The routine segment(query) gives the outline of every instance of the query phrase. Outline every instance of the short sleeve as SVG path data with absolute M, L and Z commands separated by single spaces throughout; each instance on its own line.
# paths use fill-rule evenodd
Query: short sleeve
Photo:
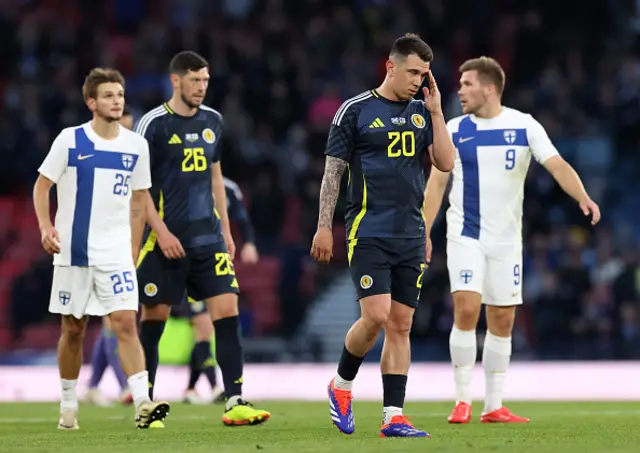
M 345 110 L 341 107 L 337 112 L 332 123 L 329 134 L 325 154 L 328 156 L 335 157 L 346 161 L 350 161 L 357 135 L 357 114 L 354 106 L 347 106 Z
M 224 136 L 225 128 L 222 116 L 218 114 L 218 118 L 217 121 L 211 121 L 211 130 L 215 131 L 214 145 L 214 149 L 211 160 L 211 164 L 215 164 L 221 160 L 221 156 L 222 148 L 220 145 L 222 140 Z
M 158 116 L 151 111 L 146 114 L 140 119 L 135 128 L 135 132 L 144 137 L 147 143 L 147 147 L 148 161 L 150 167 L 152 164 L 152 160 L 154 152 L 155 142 L 154 136 L 156 131 L 157 121 Z
M 551 141 L 542 125 L 530 115 L 528 115 L 527 133 L 529 146 L 534 157 L 538 163 L 543 164 L 550 158 L 559 154 L 556 148 Z
M 149 189 L 151 186 L 151 178 L 149 150 L 149 146 L 147 140 L 142 140 L 142 144 L 141 144 L 137 162 L 131 178 L 131 185 L 133 191 Z
M 38 171 L 45 177 L 57 184 L 68 167 L 69 149 L 72 147 L 70 142 L 71 136 L 68 129 L 65 129 L 59 134 L 53 142 L 49 151 Z

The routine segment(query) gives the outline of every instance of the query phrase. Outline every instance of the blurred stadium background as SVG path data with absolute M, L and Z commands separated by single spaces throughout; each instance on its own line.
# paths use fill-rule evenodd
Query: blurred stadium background
M 30 195 L 38 167 L 55 135 L 64 127 L 86 121 L 90 117 L 79 92 L 84 77 L 92 66 L 113 66 L 125 74 L 127 103 L 137 117 L 170 97 L 167 67 L 172 54 L 185 48 L 198 51 L 210 61 L 212 77 L 206 103 L 223 113 L 228 132 L 223 142 L 223 172 L 240 184 L 256 231 L 261 260 L 257 266 L 236 265 L 241 287 L 241 316 L 250 375 L 266 374 L 249 388 L 264 385 L 273 370 L 322 370 L 320 397 L 342 346 L 345 332 L 359 312 L 347 270 L 344 244 L 343 199 L 336 208 L 335 261 L 329 266 L 317 266 L 307 255 L 315 228 L 326 137 L 332 117 L 343 100 L 379 84 L 384 74 L 384 63 L 391 41 L 408 30 L 419 33 L 436 51 L 432 68 L 443 93 L 447 119 L 461 113 L 456 95 L 459 65 L 466 59 L 484 54 L 497 58 L 507 72 L 506 105 L 532 113 L 542 123 L 564 157 L 576 167 L 603 213 L 603 223 L 594 229 L 539 165 L 533 165 L 526 185 L 524 307 L 520 310 L 514 335 L 514 376 L 548 368 L 541 361 L 579 361 L 596 375 L 613 361 L 624 361 L 625 370 L 640 371 L 640 317 L 640 276 L 638 246 L 640 223 L 640 1 L 636 0 L 351 0 L 0 0 L 0 155 L 0 400 L 25 398 L 24 379 L 35 372 L 50 373 L 53 399 L 58 396 L 55 351 L 60 321 L 47 312 L 52 271 L 50 258 L 43 253 Z M 423 287 L 430 299 L 417 310 L 412 338 L 414 366 L 426 381 L 437 375 L 449 383 L 448 338 L 452 317 L 444 252 L 444 223 L 441 217 L 433 234 L 435 256 Z M 101 325 L 95 318 L 87 334 L 86 357 Z M 368 354 L 373 380 L 380 347 Z M 450 384 L 439 396 L 448 400 Z M 159 371 L 159 382 L 172 382 Z M 570 373 L 570 366 L 553 369 Z

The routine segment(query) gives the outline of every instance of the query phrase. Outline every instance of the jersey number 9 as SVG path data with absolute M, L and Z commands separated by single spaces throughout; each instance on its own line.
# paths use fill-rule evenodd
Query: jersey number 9
M 184 148 L 184 158 L 182 162 L 182 171 L 184 172 L 205 171 L 207 167 L 207 160 L 204 154 L 204 148 Z
M 397 158 L 401 156 L 410 157 L 415 155 L 415 136 L 413 131 L 405 131 L 401 132 L 393 131 L 388 133 L 388 137 L 390 141 L 388 148 L 388 157 Z

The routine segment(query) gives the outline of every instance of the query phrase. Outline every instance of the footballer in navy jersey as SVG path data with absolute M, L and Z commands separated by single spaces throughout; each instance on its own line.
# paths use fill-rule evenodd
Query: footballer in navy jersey
M 185 294 L 196 300 L 204 300 L 214 325 L 216 334 L 216 354 L 222 374 L 227 402 L 222 420 L 225 425 L 253 425 L 262 423 L 271 416 L 268 412 L 254 408 L 242 398 L 243 352 L 239 337 L 238 308 L 238 286 L 233 265 L 235 246 L 231 237 L 218 145 L 223 131 L 222 116 L 215 110 L 202 105 L 210 79 L 207 61 L 195 52 L 183 51 L 172 57 L 169 70 L 174 94 L 169 101 L 149 112 L 140 119 L 136 130 L 148 140 L 150 149 L 152 186 L 147 207 L 147 223 L 150 227 L 138 259 L 138 275 L 140 300 L 143 305 L 140 332 L 148 369 L 152 396 L 158 362 L 158 345 L 172 306 L 181 304 Z
M 402 415 L 410 357 L 409 335 L 414 311 L 418 301 L 427 252 L 425 227 L 421 212 L 424 201 L 425 181 L 422 158 L 428 153 L 433 164 L 443 172 L 453 169 L 455 150 L 445 124 L 441 106 L 441 97 L 430 69 L 433 54 L 431 48 L 415 34 L 407 34 L 394 42 L 386 64 L 387 73 L 384 81 L 378 88 L 360 94 L 344 102 L 334 116 L 327 144 L 325 170 L 321 187 L 318 229 L 313 240 L 311 254 L 316 260 L 327 263 L 331 258 L 333 246 L 332 228 L 333 216 L 343 173 L 348 170 L 347 208 L 346 215 L 348 259 L 351 274 L 361 307 L 361 316 L 348 333 L 335 377 L 328 385 L 331 420 L 344 434 L 352 434 L 355 429 L 351 400 L 351 387 L 364 358 L 384 328 L 385 338 L 381 361 L 384 407 L 384 417 L 380 433 L 381 437 L 429 437 L 426 432 L 416 428 Z M 423 88 L 425 102 L 412 99 L 426 80 L 429 88 Z

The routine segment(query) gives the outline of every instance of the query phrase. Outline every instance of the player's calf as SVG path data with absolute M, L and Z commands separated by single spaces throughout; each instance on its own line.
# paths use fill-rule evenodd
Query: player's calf
M 87 323 L 87 316 L 80 319 L 71 316 L 62 316 L 62 321 L 61 336 L 58 345 L 58 363 L 61 380 L 61 396 L 59 429 L 78 429 L 77 424 L 78 401 L 77 396 L 77 381 L 82 361 L 82 349 Z
M 486 312 L 487 318 L 487 332 L 485 338 L 483 353 L 483 365 L 485 377 L 485 397 L 484 414 L 495 414 L 496 417 L 482 417 L 486 419 L 496 419 L 515 420 L 514 416 L 503 407 L 503 394 L 512 351 L 512 341 L 511 334 L 515 317 L 515 306 L 487 306 Z
M 151 423 L 162 420 L 169 414 L 169 404 L 165 402 L 151 403 L 148 392 L 149 386 L 148 373 L 145 369 L 144 354 L 136 330 L 136 318 L 134 310 L 112 312 L 110 316 L 113 330 L 119 341 L 119 353 L 123 369 L 128 378 L 128 383 L 137 412 L 136 421 L 137 428 L 147 428 Z
M 153 399 L 153 394 L 156 374 L 159 362 L 159 353 L 158 346 L 170 314 L 170 305 L 168 304 L 148 305 L 142 305 L 139 337 L 143 349 L 144 357 L 150 385 L 148 392 L 151 399 Z

